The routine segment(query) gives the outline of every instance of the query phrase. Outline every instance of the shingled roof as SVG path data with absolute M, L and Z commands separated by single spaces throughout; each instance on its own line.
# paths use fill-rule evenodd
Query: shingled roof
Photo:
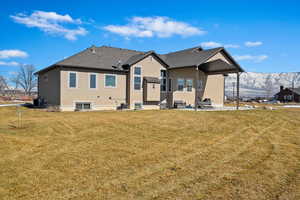
M 209 58 L 217 53 L 223 49 L 224 48 L 216 48 L 207 50 L 203 50 L 199 47 L 194 47 L 196 48 L 191 48 L 162 55 L 161 56 L 171 68 L 178 68 L 190 66 L 197 66 L 203 63 Z
M 117 48 L 105 46 L 97 47 L 93 46 L 89 48 L 87 48 L 87 49 L 54 64 L 55 65 L 65 66 L 82 67 L 102 69 L 115 70 L 122 70 L 122 65 L 131 57 L 139 55 L 144 54 L 144 52 L 138 51 L 119 48 Z
M 61 66 L 71 67 L 88 68 L 93 68 L 98 69 L 109 70 L 124 71 L 124 66 L 129 66 L 134 64 L 148 56 L 151 55 L 155 56 L 159 61 L 165 65 L 170 69 L 194 66 L 199 66 L 207 61 L 211 57 L 221 51 L 224 51 L 238 68 L 243 71 L 239 66 L 222 47 L 206 50 L 204 50 L 200 47 L 196 47 L 161 55 L 157 54 L 153 51 L 144 52 L 126 49 L 104 46 L 98 47 L 92 46 L 76 54 L 58 62 L 52 65 L 37 72 L 38 73 L 48 70 L 54 67 Z
M 299 96 L 300 94 L 300 87 L 298 88 L 291 89 L 293 92 L 298 94 Z

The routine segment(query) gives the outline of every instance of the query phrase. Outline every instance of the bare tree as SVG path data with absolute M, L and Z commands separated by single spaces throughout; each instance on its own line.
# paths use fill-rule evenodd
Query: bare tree
M 300 72 L 297 72 L 293 74 L 291 82 L 292 82 L 292 89 L 294 90 L 295 87 L 297 83 L 300 79 Z M 295 97 L 293 92 L 292 98 L 294 102 L 295 101 Z
M 266 92 L 266 97 L 269 98 L 271 97 L 273 90 L 273 86 L 272 79 L 271 75 L 268 75 L 265 81 L 264 86 L 263 86 Z
M 5 93 L 5 90 L 9 88 L 8 87 L 6 79 L 4 76 L 0 76 L 0 95 L 1 93 L 4 97 Z
M 300 82 L 300 72 L 295 72 L 294 74 L 293 72 L 291 83 L 292 83 L 292 87 L 294 90 L 294 86 L 295 88 L 298 82 L 299 80 Z
M 35 75 L 34 76 L 35 68 L 33 65 L 21 65 L 19 71 L 13 76 L 11 80 L 16 86 L 16 88 L 19 86 L 24 90 L 25 94 L 30 95 L 30 94 L 34 88 L 35 89 L 37 85 L 37 79 Z
M 20 74 L 17 72 L 13 72 L 11 77 L 10 78 L 10 82 L 14 84 L 14 89 L 18 89 L 19 87 L 20 78 Z

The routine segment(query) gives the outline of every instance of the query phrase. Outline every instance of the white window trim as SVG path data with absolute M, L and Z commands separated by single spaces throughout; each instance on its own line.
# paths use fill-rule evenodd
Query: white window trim
M 134 91 L 141 91 L 142 89 L 142 66 L 140 65 L 136 65 L 135 67 L 134 65 L 133 72 L 133 87 Z M 135 82 L 134 78 L 136 77 L 140 77 L 140 89 L 135 89 Z M 141 74 L 139 75 L 135 74 L 135 69 L 136 67 L 140 68 L 140 70 Z
M 98 89 L 98 74 L 96 73 L 89 73 L 88 77 L 88 81 L 89 89 L 94 90 Z M 95 88 L 91 88 L 91 75 L 95 75 L 96 76 L 96 80 L 94 81 L 96 81 L 95 85 L 96 87 Z
M 115 74 L 104 74 L 104 88 L 117 88 L 117 75 Z M 115 76 L 115 86 L 106 86 L 106 77 L 107 75 L 111 76 Z
M 90 103 L 91 108 L 89 109 L 82 109 L 85 110 L 94 110 L 94 105 L 95 105 L 94 101 L 86 100 L 74 100 L 73 103 L 73 108 L 76 109 L 76 103 Z
M 192 90 L 190 91 L 188 91 L 188 86 L 187 88 L 186 86 L 186 91 L 189 92 L 193 92 L 194 81 L 193 83 L 194 80 L 191 78 L 186 78 L 188 79 L 185 79 L 186 84 L 188 80 L 191 80 L 192 82 Z M 187 86 L 187 84 L 185 85 Z
M 133 109 L 135 109 L 135 105 L 136 103 L 140 103 L 141 105 L 141 110 L 145 109 L 144 108 L 144 106 L 143 102 L 139 101 L 133 101 Z
M 68 74 L 68 82 L 67 82 L 69 90 L 70 89 L 78 89 L 78 81 L 79 77 L 78 72 L 74 71 L 69 71 Z M 70 73 L 75 73 L 76 75 L 76 87 L 70 87 Z
M 176 91 L 179 92 L 184 92 L 185 91 L 184 82 L 183 85 L 183 90 L 179 90 L 178 88 L 179 84 L 178 85 L 178 80 L 180 79 L 184 80 L 182 81 L 185 82 L 185 79 L 184 78 L 177 78 L 176 85 Z

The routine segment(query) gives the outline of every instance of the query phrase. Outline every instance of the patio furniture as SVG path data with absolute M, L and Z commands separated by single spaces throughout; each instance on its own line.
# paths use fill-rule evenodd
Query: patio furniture
M 198 103 L 198 107 L 201 108 L 213 108 L 211 99 L 209 98 L 205 98 L 205 99 L 201 101 L 201 99 Z
M 174 108 L 181 109 L 182 109 L 186 107 L 186 102 L 185 102 L 181 100 L 175 100 L 174 103 Z

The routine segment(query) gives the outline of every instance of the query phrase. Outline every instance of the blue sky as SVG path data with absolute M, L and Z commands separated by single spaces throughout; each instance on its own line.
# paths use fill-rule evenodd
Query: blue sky
M 18 63 L 33 64 L 38 69 L 43 68 L 84 49 L 94 44 L 97 46 L 106 45 L 145 51 L 154 50 L 159 53 L 164 53 L 200 45 L 207 48 L 223 45 L 234 56 L 246 71 L 263 72 L 285 72 L 300 71 L 300 54 L 298 48 L 300 41 L 300 1 L 280 1 L 272 0 L 248 1 L 244 0 L 234 1 L 204 1 L 200 0 L 196 1 L 167 1 L 100 1 L 94 0 L 72 1 L 44 0 L 11 0 L 2 2 L 0 10 L 0 24 L 1 28 L 0 43 L 0 74 L 8 76 L 14 71 L 18 70 Z

